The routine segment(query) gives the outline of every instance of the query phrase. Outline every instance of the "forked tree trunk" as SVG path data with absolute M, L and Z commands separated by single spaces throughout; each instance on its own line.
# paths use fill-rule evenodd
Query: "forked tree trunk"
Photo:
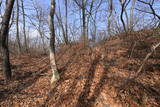
M 49 17 L 49 21 L 50 35 L 50 61 L 51 67 L 53 74 L 51 80 L 51 85 L 53 86 L 57 80 L 58 81 L 60 78 L 59 73 L 58 73 L 56 64 L 55 55 L 55 34 L 54 25 L 54 21 L 55 7 L 55 0 L 51 0 L 51 4 Z
M 0 40 L 2 52 L 3 63 L 2 65 L 4 74 L 6 81 L 11 79 L 11 74 L 12 76 L 11 72 L 10 63 L 9 56 L 9 52 L 8 47 L 6 43 L 7 37 L 8 35 L 9 23 L 11 16 L 12 11 L 14 3 L 15 0 L 9 0 L 6 7 L 4 15 L 2 21 L 0 32 L 1 42 Z

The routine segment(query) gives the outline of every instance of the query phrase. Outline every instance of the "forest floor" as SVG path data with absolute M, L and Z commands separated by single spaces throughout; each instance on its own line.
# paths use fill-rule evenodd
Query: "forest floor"
M 4 84 L 2 72 L 0 72 L 0 106 L 5 107 L 36 107 L 40 106 L 53 107 L 126 107 L 151 106 L 156 107 L 160 106 L 160 47 L 157 50 L 147 62 L 144 68 L 138 77 L 133 78 L 136 72 L 142 63 L 142 61 L 150 50 L 150 48 L 153 44 L 158 42 L 160 39 L 153 31 L 146 30 L 146 31 L 133 32 L 126 35 L 124 34 L 113 36 L 99 43 L 92 47 L 88 47 L 84 48 L 78 43 L 73 43 L 67 46 L 61 46 L 60 50 L 57 53 L 57 63 L 61 78 L 57 83 L 54 88 L 50 88 L 50 81 L 52 74 L 49 63 L 49 60 L 47 56 L 35 56 L 31 55 L 15 56 L 11 56 L 11 60 L 13 75 L 12 81 L 8 84 Z M 0 67 L 0 71 L 2 71 L 1 65 Z M 0 65 L 2 63 L 0 60 Z

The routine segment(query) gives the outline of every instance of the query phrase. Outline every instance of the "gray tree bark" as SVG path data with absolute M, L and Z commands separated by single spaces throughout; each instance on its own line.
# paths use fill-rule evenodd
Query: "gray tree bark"
M 85 0 L 82 0 L 82 21 L 83 25 L 82 23 L 83 28 L 82 37 L 83 35 L 84 47 L 86 44 L 87 38 L 86 31 L 87 33 L 86 28 L 86 15 L 85 4 Z
M 22 9 L 23 21 L 23 28 L 24 40 L 25 50 L 27 53 L 28 49 L 27 39 L 26 32 L 26 27 L 25 16 L 24 3 L 23 2 L 25 1 L 21 0 Z
M 11 74 L 12 76 L 11 70 L 9 56 L 9 52 L 8 47 L 6 43 L 7 37 L 8 35 L 9 23 L 11 16 L 12 11 L 14 3 L 15 0 L 9 0 L 6 7 L 3 18 L 2 19 L 1 27 L 0 32 L 0 37 L 1 37 L 0 41 L 1 39 L 0 44 L 1 42 L 2 56 L 3 63 L 2 65 L 5 78 L 6 82 L 7 81 L 11 79 Z
M 111 36 L 111 19 L 113 8 L 113 1 L 111 0 L 109 0 L 109 10 L 108 23 L 108 35 Z
M 55 57 L 55 36 L 54 21 L 55 7 L 55 0 L 51 0 L 51 4 L 49 17 L 49 21 L 50 35 L 50 62 L 53 75 L 52 76 L 51 81 L 51 85 L 54 86 L 54 85 L 60 78 L 57 68 Z
M 130 29 L 132 32 L 134 25 L 134 10 L 136 2 L 136 0 L 132 0 L 132 4 L 130 12 Z
M 65 42 L 67 45 L 69 41 L 67 40 L 69 39 L 68 36 L 68 2 L 69 1 L 65 0 L 65 18 L 66 16 L 65 21 L 65 28 L 66 32 L 65 30 L 65 35 L 66 39 L 65 37 Z
M 16 31 L 16 36 L 18 47 L 18 53 L 20 56 L 21 50 L 21 45 L 19 35 L 19 4 L 18 0 L 16 0 L 17 11 L 16 22 L 16 27 L 17 33 Z

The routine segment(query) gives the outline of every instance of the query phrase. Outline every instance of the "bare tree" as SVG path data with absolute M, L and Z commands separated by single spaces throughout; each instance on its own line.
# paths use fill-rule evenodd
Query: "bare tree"
M 111 36 L 111 18 L 113 11 L 113 0 L 109 0 L 109 10 L 108 23 L 108 35 Z
M 46 19 L 47 21 L 46 17 L 45 17 L 47 12 L 44 10 L 42 6 L 34 4 L 36 3 L 34 1 L 33 3 L 33 7 L 35 11 L 35 13 L 36 14 L 32 15 L 32 19 L 30 19 L 31 22 L 34 27 L 35 27 L 39 34 L 42 41 L 42 43 L 43 51 L 46 53 L 45 36 L 46 38 L 45 33 L 45 26 L 49 24 L 47 22 L 46 24 Z M 34 22 L 32 21 L 34 18 Z
M 68 44 L 68 38 L 69 40 L 68 35 L 68 0 L 65 0 L 65 18 L 66 16 L 65 21 L 65 33 L 66 31 L 65 36 L 66 40 L 65 38 L 65 43 Z
M 21 52 L 21 46 L 19 34 L 19 0 L 16 0 L 17 11 L 16 22 L 16 35 L 18 47 L 18 54 L 22 53 Z
M 160 20 L 160 16 L 155 10 L 153 6 L 155 2 L 155 0 L 150 0 L 150 2 L 143 1 L 141 0 L 136 0 L 146 5 L 148 5 L 151 11 L 152 12 L 148 11 L 137 9 L 138 10 L 142 12 L 143 12 L 154 15 L 155 16 Z
M 85 36 L 87 36 L 86 33 L 86 8 L 85 10 L 86 6 L 85 8 L 86 4 L 86 1 L 84 0 L 82 0 L 82 9 L 81 7 L 82 11 L 82 19 L 83 23 L 82 21 L 83 25 L 83 34 L 84 44 L 85 46 L 86 40 L 88 37 Z
M 134 25 L 134 21 L 135 23 L 134 18 L 134 12 L 136 1 L 137 0 L 132 0 L 132 2 L 130 12 L 130 21 L 129 28 L 132 32 Z
M 87 17 L 87 21 L 86 24 L 87 22 L 86 28 L 87 26 L 87 31 L 86 34 L 88 38 L 89 33 L 88 35 L 89 31 L 89 27 L 90 17 L 92 16 L 92 12 L 94 3 L 94 0 L 92 0 L 89 7 L 90 7 L 89 12 Z
M 67 34 L 68 30 L 68 27 L 67 29 L 67 33 L 65 27 L 67 26 L 66 23 L 68 22 L 65 22 L 65 24 L 65 26 L 64 26 L 62 17 L 61 12 L 60 5 L 58 5 L 58 12 L 55 12 L 55 15 L 57 19 L 59 26 L 62 31 L 63 40 L 65 44 L 68 44 L 68 38 L 66 34 Z M 67 16 L 66 19 L 65 21 L 66 21 L 67 20 Z
M 129 23 L 128 19 L 129 21 L 127 13 L 126 8 L 130 2 L 132 0 L 119 0 L 121 4 L 121 11 L 120 18 L 123 25 L 124 31 L 127 32 L 128 30 L 128 21 Z M 124 11 L 125 13 L 126 17 L 127 27 L 124 20 L 123 17 Z
M 86 24 L 86 3 L 87 1 L 86 0 L 82 0 L 78 1 L 79 0 L 74 0 L 77 5 L 77 7 L 78 5 L 81 10 L 82 14 L 82 36 L 84 44 L 84 47 L 86 45 L 86 41 L 88 38 L 86 34 L 87 30 L 86 27 L 87 29 Z
M 9 31 L 12 26 L 14 22 L 14 13 L 15 15 L 14 9 L 13 9 L 10 22 L 9 24 L 7 37 L 6 40 L 6 44 L 8 48 L 9 46 Z M 9 0 L 6 0 L 6 6 L 7 8 L 8 1 Z
M 24 2 L 23 4 L 24 0 L 21 0 L 21 5 L 23 18 L 23 30 L 24 40 L 25 50 L 27 53 L 28 49 L 27 39 L 26 32 L 26 24 L 25 15 Z
M 137 10 L 147 13 L 154 15 L 154 17 L 157 17 L 160 23 L 160 15 L 157 13 L 156 12 L 154 8 L 153 7 L 154 2 L 155 4 L 155 0 L 150 0 L 150 2 L 143 1 L 141 0 L 137 0 L 140 2 L 144 4 L 149 6 L 151 11 L 151 12 L 143 10 L 137 9 Z M 151 52 L 148 53 L 142 63 L 142 64 L 138 70 L 136 74 L 137 77 L 138 75 L 142 70 L 146 62 L 150 57 L 156 50 L 160 45 L 160 42 L 157 43 L 151 47 Z
M 9 0 L 7 4 L 7 6 L 4 13 L 2 20 L 0 34 L 1 40 L 0 44 L 1 42 L 2 51 L 3 63 L 2 67 L 3 65 L 3 70 L 6 81 L 11 79 L 11 74 L 12 76 L 11 70 L 9 56 L 9 52 L 8 47 L 6 43 L 6 41 L 8 34 L 9 23 L 10 21 L 12 11 L 14 3 L 14 0 Z
M 54 85 L 56 81 L 60 79 L 59 73 L 58 73 L 56 64 L 55 53 L 55 36 L 54 21 L 55 7 L 55 0 L 51 0 L 51 4 L 49 17 L 49 21 L 50 35 L 50 61 L 53 74 L 51 80 L 51 85 L 53 86 Z

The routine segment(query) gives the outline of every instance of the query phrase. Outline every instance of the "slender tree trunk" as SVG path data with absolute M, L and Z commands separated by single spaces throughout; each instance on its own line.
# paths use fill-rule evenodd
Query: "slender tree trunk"
M 9 31 L 13 24 L 14 20 L 14 8 L 13 11 L 11 14 L 12 14 L 11 17 L 11 21 L 10 22 L 12 23 L 9 23 L 8 32 L 6 40 L 6 44 L 9 49 L 9 38 L 10 34 L 9 36 Z M 9 0 L 6 0 L 6 6 L 7 8 L 8 1 Z
M 81 34 L 83 34 L 83 25 L 82 27 L 83 23 L 82 25 L 82 19 L 81 21 L 82 17 L 82 12 L 80 8 L 79 13 L 80 22 Z
M 63 25 L 62 19 L 63 21 L 61 14 L 60 4 L 59 6 L 58 4 L 59 13 L 59 17 L 57 13 L 55 13 L 57 19 L 60 26 L 62 30 L 63 40 L 65 43 L 66 45 L 67 43 L 68 45 L 66 36 L 65 27 Z
M 98 11 L 95 12 L 94 21 L 94 34 L 92 38 L 94 39 L 92 39 L 95 43 L 96 41 L 97 28 L 96 22 L 97 18 L 97 13 Z
M 129 19 L 128 14 L 125 8 L 124 10 L 126 18 L 126 29 L 128 32 L 129 28 Z
M 30 36 L 29 38 L 30 34 L 29 35 L 30 31 L 30 28 L 28 26 L 27 35 L 27 40 L 28 50 L 29 53 L 30 49 L 29 51 L 30 48 Z
M 66 17 L 65 22 L 65 28 L 66 32 L 65 37 L 66 41 L 65 39 L 66 44 L 68 44 L 68 2 L 69 1 L 65 0 L 65 13 Z
M 21 0 L 22 11 L 23 19 L 23 29 L 24 39 L 25 51 L 28 52 L 27 38 L 26 33 L 26 28 L 25 15 L 24 5 L 23 2 L 25 1 Z
M 132 31 L 133 30 L 134 20 L 134 10 L 136 2 L 136 0 L 132 0 L 132 4 L 130 12 L 130 30 Z
M 0 14 L 3 12 L 1 12 L 2 0 L 0 0 Z M 0 45 L 0 57 L 3 55 L 1 54 L 2 52 L 2 47 Z M 2 37 L 0 35 L 0 43 L 2 41 Z M 1 20 L 0 22 L 1 24 Z
M 1 11 L 2 1 L 2 0 L 0 0 L 0 9 Z
M 123 25 L 124 31 L 127 32 L 126 26 L 123 18 L 123 14 L 125 9 L 125 3 L 120 4 L 122 5 L 121 9 L 121 13 L 120 18 Z
M 83 29 L 83 36 L 84 46 L 86 46 L 86 39 L 87 41 L 86 32 L 86 19 L 85 6 L 85 0 L 82 0 L 82 15 Z
M 16 30 L 17 28 L 16 36 L 18 47 L 18 53 L 20 56 L 21 51 L 21 47 L 19 35 L 19 4 L 18 0 L 16 0 L 17 11 L 16 24 Z
M 122 24 L 123 24 L 124 31 L 127 32 L 129 29 L 129 21 L 128 14 L 126 9 L 129 4 L 131 0 L 126 1 L 128 0 L 119 0 L 121 4 L 122 9 L 121 10 L 121 16 L 120 16 Z M 126 26 L 123 18 L 123 14 L 125 11 L 126 20 L 127 26 Z
M 109 0 L 109 10 L 108 23 L 108 35 L 111 36 L 111 19 L 113 7 L 113 3 L 112 0 Z
M 92 0 L 91 3 L 89 11 L 89 15 L 88 15 L 87 19 L 86 32 L 86 36 L 88 39 L 89 32 L 89 28 L 90 18 L 92 15 L 92 10 L 94 5 L 94 1 L 96 0 Z
M 6 38 L 6 45 L 9 49 L 9 31 L 10 25 L 8 28 L 8 32 Z M 6 0 L 5 4 L 7 8 L 8 0 Z
M 9 55 L 9 51 L 6 43 L 8 32 L 9 27 L 9 23 L 11 16 L 12 11 L 14 3 L 14 0 L 9 0 L 7 4 L 7 7 L 6 7 L 2 21 L 0 33 L 1 41 L 0 40 L 2 51 L 3 64 L 2 65 L 4 74 L 6 81 L 11 79 L 11 74 L 12 76 L 10 65 Z
M 40 35 L 42 42 L 43 46 L 43 50 L 45 54 L 46 53 L 45 42 L 43 32 L 41 28 L 40 30 L 40 26 L 38 31 Z
M 60 78 L 59 73 L 58 73 L 56 64 L 55 53 L 55 36 L 54 21 L 55 7 L 55 0 L 51 0 L 51 6 L 50 10 L 49 21 L 50 35 L 50 61 L 53 74 L 51 80 L 51 85 L 53 86 L 57 80 L 58 81 Z

